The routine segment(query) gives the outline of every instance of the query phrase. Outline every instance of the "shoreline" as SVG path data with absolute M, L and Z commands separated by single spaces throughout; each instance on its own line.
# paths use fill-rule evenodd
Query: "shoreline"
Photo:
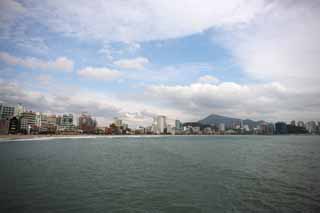
M 214 136 L 218 137 L 225 136 L 265 136 L 263 137 L 270 136 L 318 136 L 320 135 L 302 134 L 296 134 L 276 135 L 104 135 L 84 134 L 79 134 L 75 135 L 0 135 L 0 142 L 13 141 L 23 141 L 34 140 L 38 140 L 49 139 L 47 140 L 56 139 L 60 139 L 58 138 L 64 139 L 91 138 L 127 138 L 125 137 L 137 138 L 146 137 L 144 138 L 153 137 L 166 137 L 179 136 L 177 137 L 184 136 L 196 136 L 200 137 L 209 136 Z

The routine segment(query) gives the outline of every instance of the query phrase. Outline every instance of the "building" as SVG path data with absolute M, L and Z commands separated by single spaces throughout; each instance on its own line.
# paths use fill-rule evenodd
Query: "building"
M 38 128 L 39 133 L 47 133 L 48 131 L 48 118 L 47 114 L 41 113 L 36 113 L 36 124 Z
M 114 124 L 118 127 L 122 127 L 123 123 L 122 120 L 117 117 L 115 117 L 114 120 Z
M 296 121 L 294 120 L 293 119 L 290 123 L 291 126 L 296 126 Z
M 203 134 L 209 135 L 214 134 L 214 132 L 211 127 L 205 127 L 203 131 Z
M 183 126 L 180 120 L 175 120 L 175 130 L 182 130 L 183 128 Z
M 26 111 L 25 107 L 21 104 L 20 103 L 15 107 L 14 116 L 19 116 L 17 117 L 21 116 L 22 113 Z
M 312 133 L 316 133 L 317 131 L 317 126 L 315 121 L 310 121 L 306 123 L 305 127 L 308 132 L 312 134 Z
M 48 115 L 47 117 L 47 121 L 48 125 L 55 125 L 56 127 L 57 123 L 57 119 L 56 115 Z
M 51 134 L 55 134 L 57 130 L 58 125 L 57 123 L 57 119 L 56 115 L 48 115 L 47 118 L 47 123 L 48 133 Z M 61 118 L 60 121 L 62 120 Z
M 58 131 L 74 131 L 75 129 L 75 127 L 73 123 L 73 115 L 71 114 L 63 114 L 62 116 L 58 116 L 57 120 L 58 124 Z
M 174 127 L 173 129 L 172 125 L 168 124 L 167 126 L 167 130 L 166 133 L 169 134 L 174 134 L 174 129 L 173 131 Z
M 273 124 L 268 124 L 270 123 L 262 122 L 264 123 L 260 123 L 258 126 L 258 127 L 255 132 L 256 134 L 271 135 L 275 132 L 274 131 Z
M 288 134 L 287 124 L 284 122 L 278 122 L 276 123 L 275 124 L 275 133 L 278 134 Z
M 79 117 L 79 129 L 83 131 L 83 133 L 95 133 L 96 128 L 97 126 L 97 122 L 90 115 L 86 113 L 82 113 Z
M 220 123 L 219 126 L 219 130 L 220 132 L 224 132 L 225 130 L 225 124 L 224 123 Z
M 193 134 L 201 134 L 200 126 L 193 126 L 191 127 L 192 133 Z
M 9 106 L 2 104 L 0 104 L 0 119 L 5 119 L 10 118 L 14 116 L 15 108 L 16 107 Z
M 9 118 L 1 118 L 0 121 L 0 135 L 3 134 L 8 134 L 9 130 Z
M 159 117 L 158 115 L 155 119 L 155 133 L 158 134 L 166 134 L 167 132 L 167 127 L 166 116 L 160 115 Z
M 29 134 L 35 130 L 36 128 L 36 113 L 29 111 L 30 112 L 25 112 L 21 113 L 20 122 L 20 131 L 23 133 Z
M 9 126 L 9 133 L 12 134 L 16 134 L 20 132 L 20 126 L 19 119 L 17 117 L 13 117 L 10 119 Z
M 305 127 L 305 125 L 303 121 L 298 121 L 297 124 L 298 127 Z

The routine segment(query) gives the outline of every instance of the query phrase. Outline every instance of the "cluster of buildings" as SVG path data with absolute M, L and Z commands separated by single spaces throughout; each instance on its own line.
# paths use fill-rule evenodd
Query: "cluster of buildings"
M 224 123 L 212 124 L 214 125 L 203 124 L 199 122 L 189 122 L 183 123 L 179 120 L 172 120 L 163 115 L 154 117 L 152 124 L 146 127 L 140 126 L 134 129 L 129 128 L 127 124 L 122 119 L 115 117 L 113 123 L 106 127 L 98 127 L 97 121 L 88 113 L 81 113 L 78 117 L 71 114 L 63 114 L 59 115 L 36 112 L 26 110 L 24 106 L 20 104 L 16 106 L 9 106 L 0 103 L 0 134 L 110 134 L 114 135 L 129 134 L 186 135 L 202 135 L 225 134 L 229 135 L 240 134 L 257 134 L 262 135 L 285 134 L 320 134 L 320 122 L 310 121 L 305 123 L 301 121 L 296 122 L 292 121 L 288 124 L 284 122 L 269 123 L 261 121 L 255 124 L 246 124 L 241 120 L 232 123 L 232 125 Z
M 50 114 L 38 112 L 28 111 L 23 105 L 19 104 L 16 106 L 11 106 L 0 104 L 0 134 L 65 134 L 96 133 L 97 121 L 90 116 L 86 113 L 82 113 L 76 121 L 73 114 L 64 114 L 60 115 Z

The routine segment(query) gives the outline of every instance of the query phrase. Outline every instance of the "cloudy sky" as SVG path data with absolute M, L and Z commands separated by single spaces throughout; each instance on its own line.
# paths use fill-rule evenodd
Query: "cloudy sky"
M 242 118 L 263 119 L 270 121 L 285 120 L 320 120 L 320 41 L 320 0 L 299 0 L 228 0 L 224 1 L 212 0 L 87 0 L 0 0 L 0 102 L 12 104 L 23 103 L 30 110 L 55 113 L 88 111 L 97 118 L 101 125 L 108 123 L 117 115 L 132 125 L 150 123 L 153 115 L 160 114 L 166 115 L 171 119 L 180 119 L 184 121 L 197 120 L 212 113 Z

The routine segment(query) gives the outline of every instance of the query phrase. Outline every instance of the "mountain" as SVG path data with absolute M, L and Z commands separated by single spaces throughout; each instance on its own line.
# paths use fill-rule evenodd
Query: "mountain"
M 240 124 L 241 120 L 242 119 L 229 117 L 213 114 L 212 114 L 203 119 L 198 121 L 199 123 L 209 125 L 218 125 L 222 123 L 224 123 L 226 127 L 230 127 L 234 125 L 235 124 Z M 263 121 L 255 121 L 248 119 L 246 119 L 242 121 L 244 125 L 248 125 L 251 128 L 255 127 L 260 124 L 265 122 Z

